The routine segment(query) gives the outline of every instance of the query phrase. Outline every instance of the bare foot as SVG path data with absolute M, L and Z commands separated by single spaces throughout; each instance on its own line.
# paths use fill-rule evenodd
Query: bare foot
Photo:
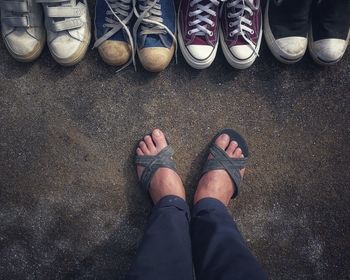
M 213 170 L 204 174 L 201 178 L 198 184 L 196 192 L 194 198 L 194 204 L 196 204 L 200 199 L 209 197 L 218 199 L 227 206 L 236 188 L 231 178 L 228 173 L 224 170 Z M 242 150 L 239 148 L 237 142 L 233 141 L 230 142 L 230 137 L 226 134 L 222 134 L 215 141 L 216 145 L 226 151 L 230 158 L 243 158 Z M 245 169 L 239 171 L 242 177 L 243 177 Z M 214 157 L 210 154 L 208 158 L 212 158 Z
M 180 197 L 185 200 L 185 192 L 183 184 L 178 174 L 174 170 L 167 168 L 159 168 L 155 173 L 152 178 L 150 184 L 149 192 L 152 199 L 155 204 L 163 197 L 169 195 L 175 195 Z M 137 155 L 141 156 L 144 155 L 156 155 L 163 149 L 168 145 L 165 137 L 162 131 L 156 129 L 152 131 L 152 135 L 146 135 L 142 141 L 140 141 L 139 146 L 136 151 Z M 137 171 L 139 179 L 140 179 L 144 170 L 144 166 L 137 165 Z

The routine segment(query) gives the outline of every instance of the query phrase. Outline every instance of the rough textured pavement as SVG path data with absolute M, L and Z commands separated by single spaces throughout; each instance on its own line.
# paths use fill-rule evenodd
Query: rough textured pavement
M 18 64 L 8 55 L 2 41 L 0 44 L 0 279 L 123 279 L 129 267 L 143 232 L 151 205 L 148 198 L 139 187 L 132 163 L 134 144 L 153 127 L 160 127 L 165 131 L 175 148 L 179 171 L 185 183 L 189 202 L 193 196 L 206 146 L 217 130 L 223 127 L 233 127 L 246 136 L 251 150 L 251 159 L 241 196 L 231 204 L 230 209 L 250 247 L 272 280 L 316 279 L 343 280 L 350 278 L 350 213 L 349 168 L 350 162 L 349 128 L 350 51 L 336 67 L 322 68 L 315 65 L 308 55 L 299 64 L 288 66 L 277 63 L 263 43 L 260 57 L 254 66 L 245 71 L 233 70 L 225 61 L 221 52 L 209 70 L 197 71 L 190 68 L 179 54 L 179 65 L 172 64 L 166 71 L 157 75 L 148 73 L 141 68 L 135 73 L 131 67 L 117 75 L 114 68 L 103 64 L 96 51 L 89 51 L 85 60 L 74 68 L 62 68 L 55 63 L 46 49 L 38 61 L 32 64 Z

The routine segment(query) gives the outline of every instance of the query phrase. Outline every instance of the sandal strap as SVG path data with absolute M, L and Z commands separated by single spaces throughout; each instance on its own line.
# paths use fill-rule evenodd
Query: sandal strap
M 213 156 L 213 159 L 208 159 L 204 165 L 201 176 L 206 173 L 212 170 L 226 170 L 235 185 L 236 189 L 233 197 L 236 197 L 238 195 L 241 182 L 242 178 L 239 171 L 244 168 L 247 164 L 248 158 L 233 158 L 229 157 L 225 151 L 219 147 L 214 143 L 210 148 L 210 152 Z
M 167 146 L 158 153 L 157 155 L 153 156 L 136 156 L 135 161 L 136 164 L 140 165 L 145 167 L 140 180 L 142 185 L 145 189 L 147 191 L 148 191 L 152 177 L 159 168 L 164 167 L 169 168 L 173 170 L 176 170 L 176 165 L 172 158 L 174 151 L 171 146 Z

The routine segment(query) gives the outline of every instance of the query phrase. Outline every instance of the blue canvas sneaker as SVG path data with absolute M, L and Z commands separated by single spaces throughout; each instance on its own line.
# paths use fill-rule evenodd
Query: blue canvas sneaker
M 116 66 L 128 65 L 132 62 L 133 46 L 133 42 L 131 34 L 129 30 L 129 24 L 133 14 L 132 0 L 96 0 L 95 17 L 95 40 L 94 48 L 97 47 L 101 57 L 108 64 Z
M 145 69 L 152 72 L 159 72 L 165 69 L 169 64 L 173 56 L 176 45 L 176 39 L 175 35 L 176 29 L 176 15 L 174 1 L 172 0 L 134 0 L 134 11 L 137 19 L 134 25 L 133 33 L 136 48 L 140 61 Z

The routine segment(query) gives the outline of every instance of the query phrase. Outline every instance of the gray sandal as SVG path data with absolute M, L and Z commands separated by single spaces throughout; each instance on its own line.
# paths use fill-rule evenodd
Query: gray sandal
M 212 170 L 224 170 L 228 173 L 236 187 L 232 198 L 235 198 L 238 194 L 242 179 L 239 171 L 244 168 L 247 164 L 249 154 L 248 147 L 245 140 L 240 134 L 235 131 L 231 129 L 222 129 L 214 138 L 210 146 L 209 152 L 213 155 L 213 159 L 208 159 L 204 165 L 202 171 L 201 176 L 206 173 Z M 224 150 L 219 147 L 215 144 L 216 139 L 222 134 L 226 134 L 230 136 L 230 141 L 235 141 L 238 143 L 238 147 L 241 148 L 244 158 L 230 158 Z
M 163 167 L 169 168 L 175 171 L 176 171 L 176 165 L 172 158 L 174 151 L 170 145 L 168 145 L 168 146 L 161 150 L 157 155 L 153 156 L 140 156 L 136 155 L 135 162 L 135 164 L 145 167 L 140 180 L 142 185 L 145 189 L 148 192 L 151 180 L 156 171 L 160 168 Z

